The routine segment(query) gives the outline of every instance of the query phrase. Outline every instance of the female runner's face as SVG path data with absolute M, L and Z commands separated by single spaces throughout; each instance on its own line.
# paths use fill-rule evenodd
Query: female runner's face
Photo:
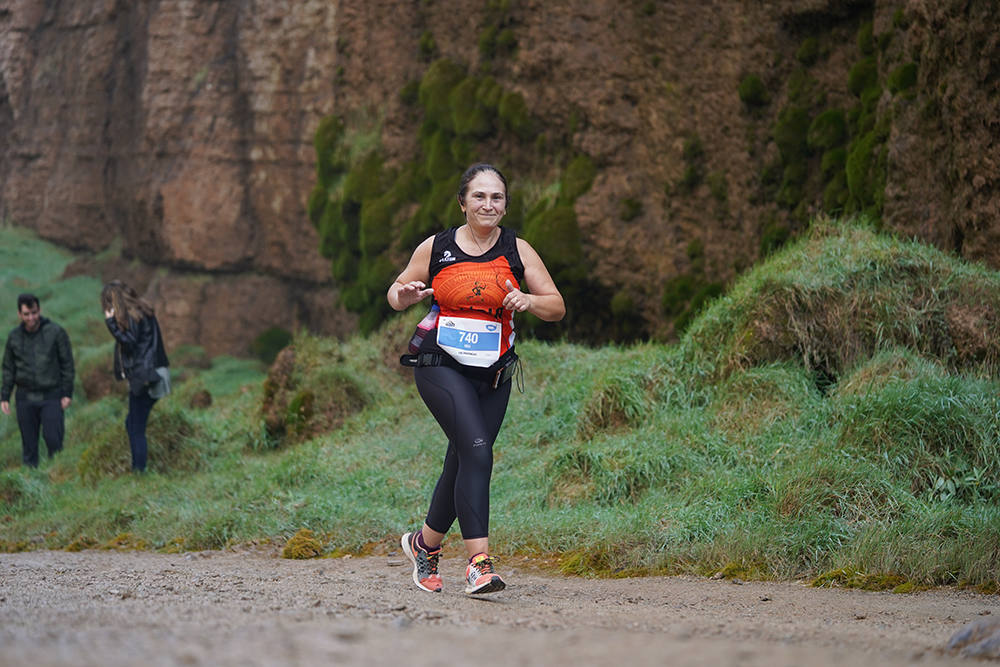
M 506 210 L 506 192 L 502 181 L 493 171 L 484 171 L 477 174 L 470 182 L 466 191 L 465 200 L 462 210 L 469 224 L 480 229 L 489 229 L 498 225 Z

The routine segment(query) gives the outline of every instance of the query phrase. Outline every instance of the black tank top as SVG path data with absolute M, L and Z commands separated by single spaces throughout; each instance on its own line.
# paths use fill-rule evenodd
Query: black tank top
M 460 317 L 499 323 L 501 327 L 500 363 L 514 347 L 514 331 L 513 312 L 503 308 L 502 303 L 507 291 L 505 284 L 508 279 L 515 288 L 520 288 L 524 278 L 524 266 L 517 249 L 516 234 L 512 229 L 500 227 L 500 234 L 493 246 L 480 256 L 471 256 L 462 251 L 455 239 L 457 226 L 436 234 L 434 238 L 429 268 L 430 285 L 434 290 L 433 298 L 440 308 L 440 317 Z M 437 331 L 431 330 L 422 342 L 421 351 L 448 354 L 436 343 Z

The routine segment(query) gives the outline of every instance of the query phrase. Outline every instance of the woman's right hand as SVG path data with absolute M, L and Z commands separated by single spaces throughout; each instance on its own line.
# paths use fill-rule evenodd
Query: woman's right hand
M 387 299 L 390 306 L 397 311 L 401 311 L 421 301 L 433 293 L 433 289 L 427 287 L 426 281 L 430 281 L 429 266 L 434 237 L 432 236 L 424 240 L 414 252 L 406 268 L 389 287 L 387 293 Z
M 403 310 L 421 301 L 433 293 L 433 288 L 427 288 L 423 281 L 416 280 L 405 283 L 395 283 L 399 286 L 396 292 L 396 300 Z
M 110 318 L 114 316 L 114 309 L 112 308 L 104 311 L 105 317 L 106 319 Z

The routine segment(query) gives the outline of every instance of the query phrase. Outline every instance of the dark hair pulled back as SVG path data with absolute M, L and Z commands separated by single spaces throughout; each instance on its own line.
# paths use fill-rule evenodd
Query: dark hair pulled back
M 459 203 L 464 205 L 464 199 L 468 189 L 469 184 L 479 173 L 488 172 L 494 172 L 502 182 L 504 187 L 504 194 L 507 195 L 508 185 L 505 177 L 498 168 L 488 163 L 475 163 L 467 168 L 460 179 L 459 189 L 457 195 Z

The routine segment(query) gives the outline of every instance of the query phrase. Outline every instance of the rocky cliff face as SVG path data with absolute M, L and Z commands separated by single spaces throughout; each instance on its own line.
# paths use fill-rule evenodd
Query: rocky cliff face
M 952 250 L 968 258 L 1000 269 L 1000 64 L 1000 33 L 996 6 L 990 2 L 911 0 L 905 8 L 913 20 L 900 46 L 903 59 L 918 63 L 918 92 L 912 103 L 897 108 L 888 147 L 889 177 L 886 190 L 886 222 L 889 227 Z
M 76 249 L 96 252 L 117 247 L 127 262 L 96 263 L 95 268 L 109 274 L 124 272 L 159 303 L 171 341 L 202 343 L 211 352 L 245 352 L 251 339 L 267 327 L 303 324 L 331 334 L 348 330 L 352 319 L 334 307 L 336 295 L 326 262 L 318 255 L 316 234 L 304 214 L 304 196 L 313 178 L 312 135 L 319 118 L 335 109 L 330 84 L 334 53 L 330 48 L 337 6 L 326 2 L 43 2 L 20 0 L 0 4 L 0 125 L 5 130 L 0 141 L 0 217 L 35 229 L 44 237 Z
M 475 71 L 484 68 L 483 34 L 500 11 L 518 46 L 490 71 L 505 88 L 519 92 L 544 130 L 567 131 L 574 151 L 590 155 L 598 169 L 592 187 L 574 202 L 589 272 L 596 281 L 633 299 L 647 335 L 669 336 L 672 323 L 663 313 L 664 285 L 681 275 L 722 283 L 756 260 L 775 231 L 792 234 L 809 216 L 847 202 L 823 180 L 820 150 L 809 153 L 802 164 L 790 162 L 781 122 L 794 101 L 810 120 L 826 109 L 850 110 L 859 104 L 852 74 L 860 59 L 858 33 L 870 22 L 879 49 L 873 56 L 883 77 L 903 65 L 915 63 L 916 87 L 902 91 L 882 86 L 865 112 L 881 123 L 870 172 L 885 183 L 873 196 L 887 226 L 1000 267 L 997 179 L 998 33 L 993 7 L 983 0 L 632 1 L 454 0 L 237 0 L 100 1 L 0 0 L 0 216 L 72 248 L 122 256 L 114 262 L 94 261 L 93 270 L 129 273 L 159 303 L 172 340 L 201 343 L 211 352 L 241 352 L 266 327 L 303 325 L 332 335 L 350 331 L 356 320 L 337 305 L 337 290 L 304 205 L 315 180 L 313 135 L 323 116 L 339 114 L 359 145 L 374 131 L 389 164 L 402 164 L 417 154 L 419 117 L 399 95 L 408 83 L 419 80 L 431 58 L 446 57 Z M 767 97 L 749 105 L 738 89 L 750 73 L 762 80 Z M 542 160 L 529 172 L 538 191 L 553 179 Z M 507 165 L 503 144 L 494 142 L 483 158 Z M 802 56 L 809 39 L 818 45 L 815 58 Z

